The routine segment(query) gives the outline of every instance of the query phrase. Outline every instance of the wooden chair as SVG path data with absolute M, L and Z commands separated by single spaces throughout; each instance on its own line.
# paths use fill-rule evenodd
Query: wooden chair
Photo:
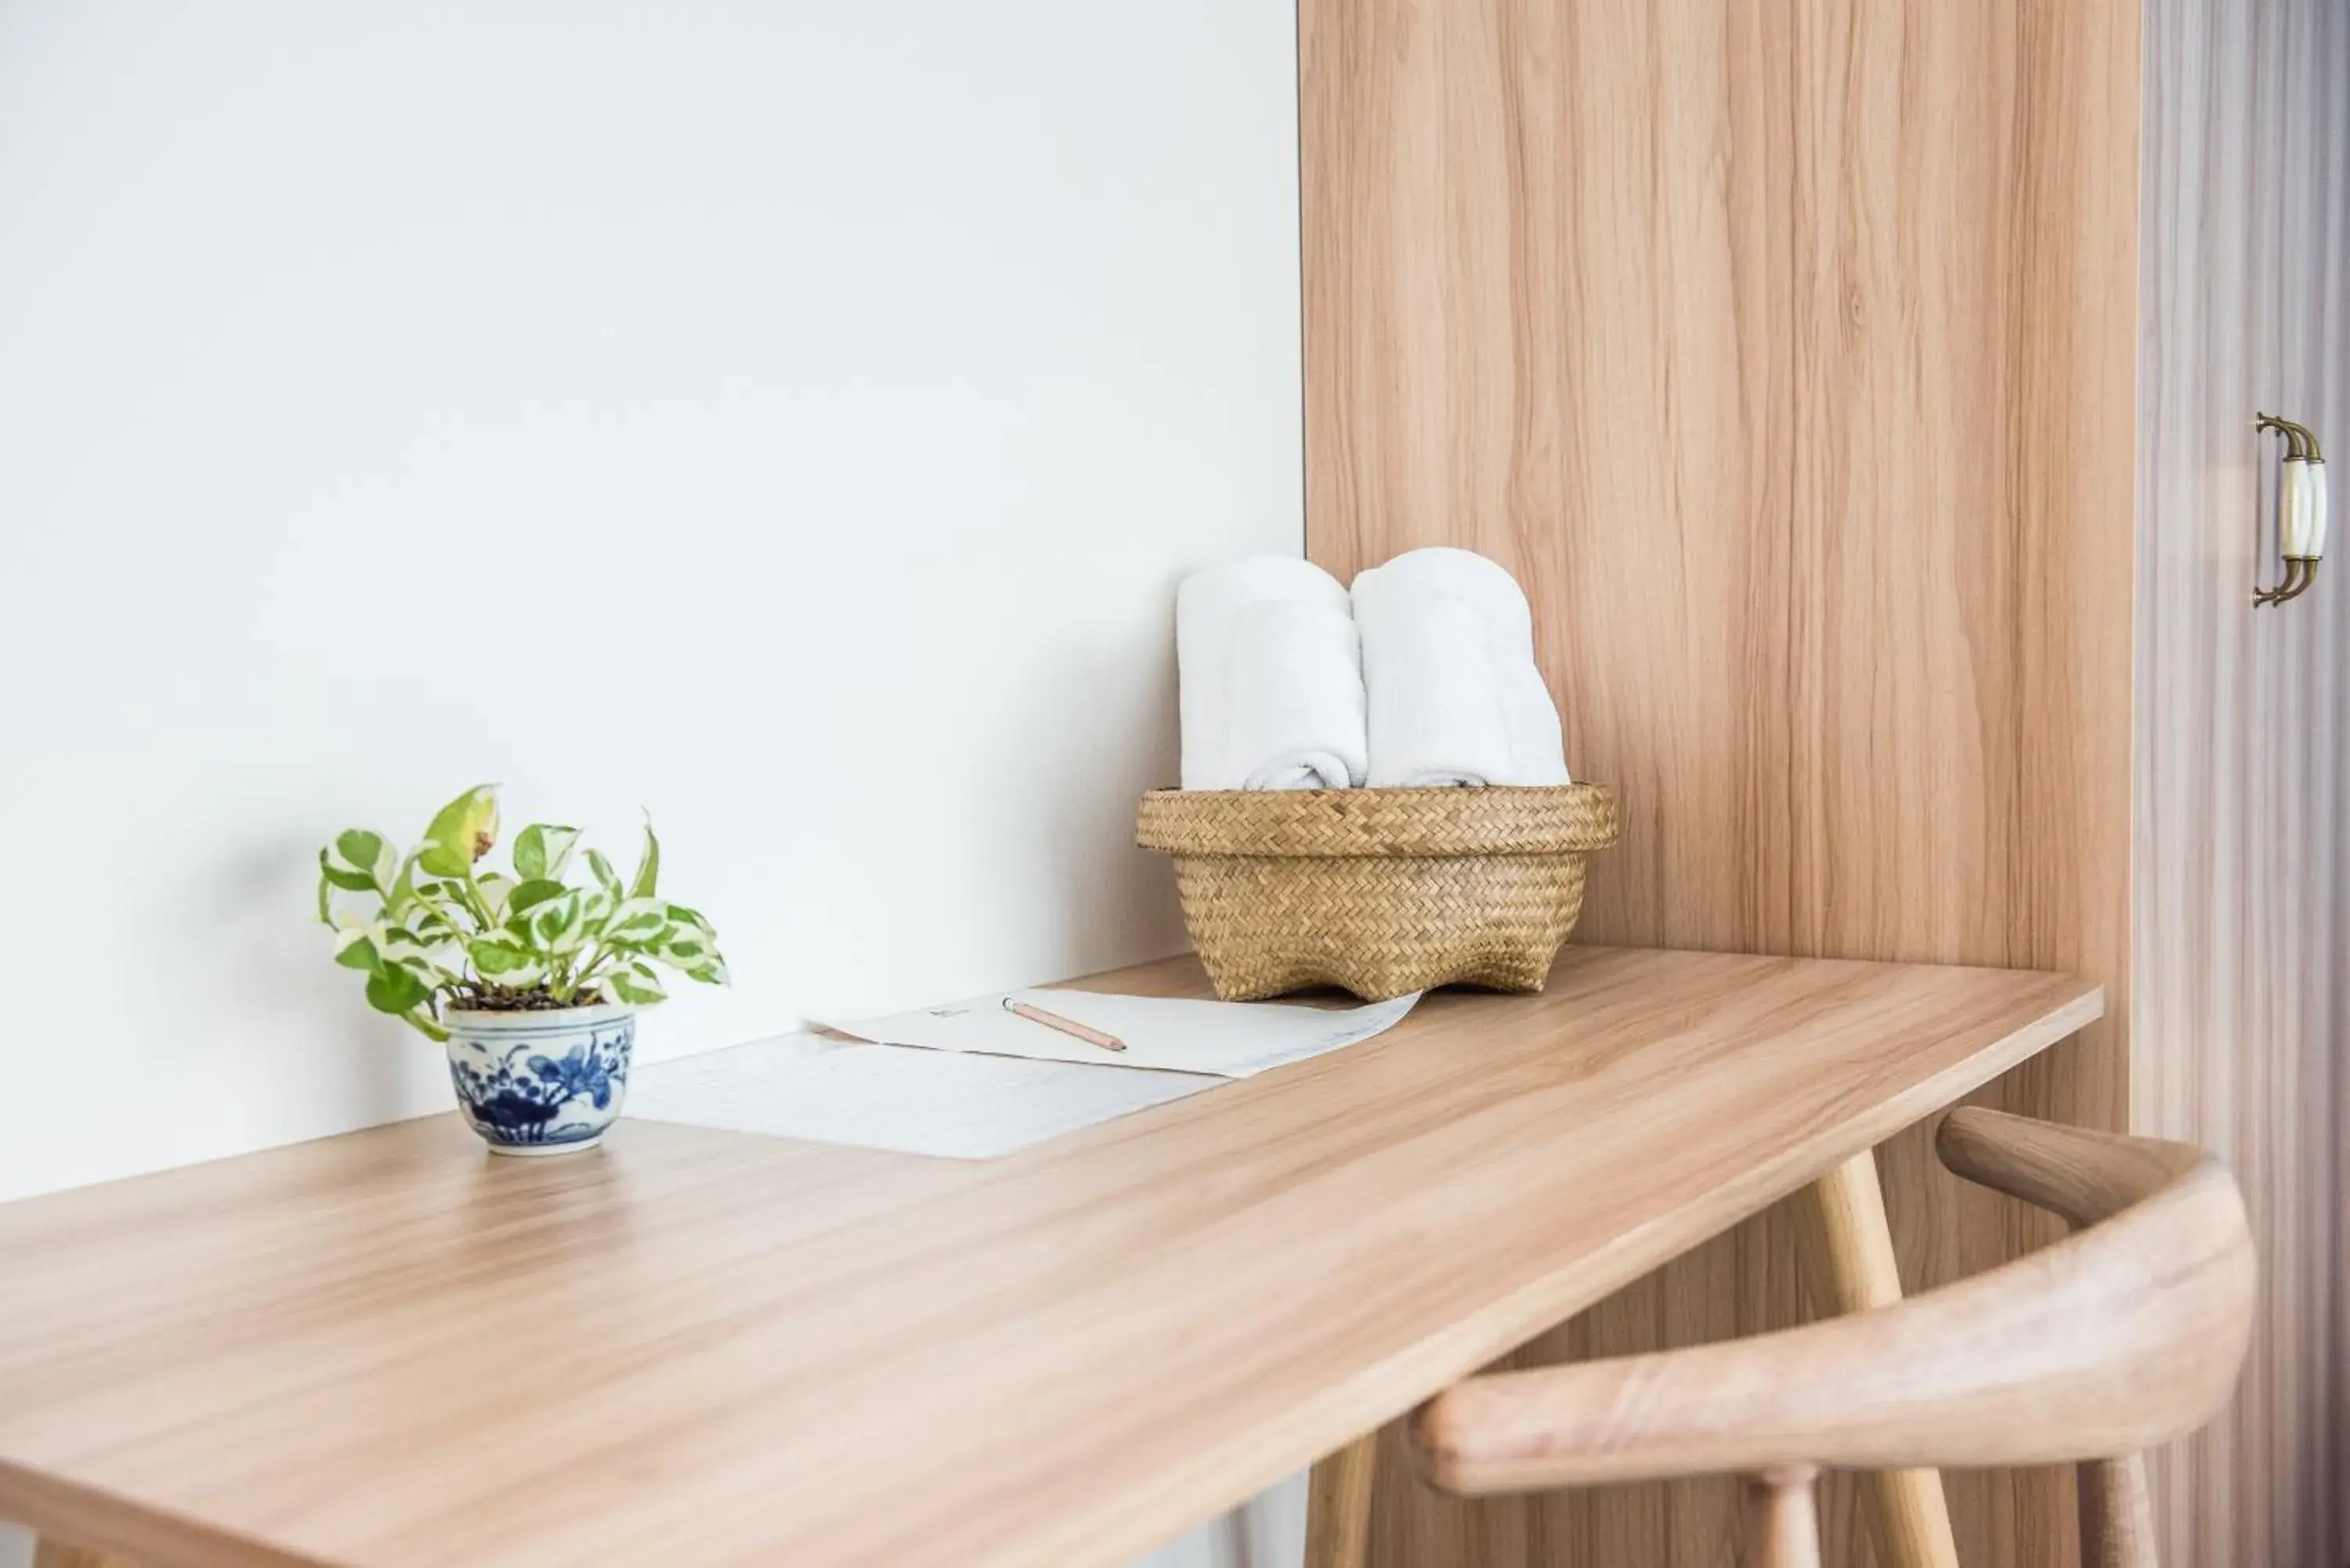
M 1957 1175 L 2054 1211 L 2076 1229 L 2064 1241 L 1998 1269 L 1906 1302 L 1768 1335 L 1686 1349 L 1471 1378 L 1424 1405 L 1411 1419 L 1412 1448 L 1422 1475 L 1445 1491 L 1479 1494 L 1731 1473 L 1745 1478 L 1750 1568 L 1816 1568 L 1819 1552 L 1813 1482 L 1821 1468 L 1873 1469 L 2078 1462 L 2082 1559 L 2087 1568 L 2155 1568 L 2142 1451 L 2201 1426 L 2230 1397 L 2245 1350 L 2255 1292 L 2253 1252 L 2237 1186 L 2217 1159 L 2187 1145 L 2064 1127 L 1980 1109 L 1960 1109 L 1944 1119 L 1936 1142 L 1942 1162 Z

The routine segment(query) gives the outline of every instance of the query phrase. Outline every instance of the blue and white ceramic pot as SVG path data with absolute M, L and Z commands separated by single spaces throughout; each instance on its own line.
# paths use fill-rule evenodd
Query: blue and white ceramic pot
M 442 1021 L 450 1033 L 446 1046 L 453 1088 L 466 1120 L 494 1153 L 523 1156 L 556 1155 L 593 1147 L 620 1113 L 630 1064 L 636 1010 L 620 1004 L 594 1006 L 521 1012 L 445 1008 Z

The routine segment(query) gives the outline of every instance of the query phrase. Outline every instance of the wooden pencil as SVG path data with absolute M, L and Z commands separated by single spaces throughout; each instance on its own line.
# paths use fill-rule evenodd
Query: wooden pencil
M 1120 1053 L 1127 1048 L 1123 1040 L 1077 1022 L 1019 1001 L 1007 1001 L 1006 1007 L 1015 1014 L 1106 1050 Z

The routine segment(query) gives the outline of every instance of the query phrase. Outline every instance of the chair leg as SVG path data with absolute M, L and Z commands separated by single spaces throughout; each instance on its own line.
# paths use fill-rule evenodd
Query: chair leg
M 1367 1556 L 1371 1500 L 1378 1435 L 1373 1430 L 1315 1462 L 1310 1475 L 1305 1568 L 1364 1568 Z
M 2076 1469 L 2082 1568 L 2158 1568 L 2149 1495 L 2143 1455 L 2082 1462 Z
M 1746 1532 L 1745 1568 L 1821 1568 L 1815 1497 L 1816 1471 L 1808 1466 L 1743 1479 L 1743 1507 Z
M 1792 1208 L 1815 1311 L 1825 1317 L 1898 1303 L 1902 1293 L 1873 1153 L 1865 1152 L 1826 1175 L 1796 1197 Z M 1868 1473 L 1860 1479 L 1877 1562 L 1885 1568 L 1957 1568 L 1956 1552 L 1939 1471 L 1922 1469 Z

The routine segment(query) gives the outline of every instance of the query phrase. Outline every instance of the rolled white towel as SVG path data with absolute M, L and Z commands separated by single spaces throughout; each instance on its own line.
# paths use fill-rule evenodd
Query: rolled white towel
M 1534 662 L 1531 613 L 1523 591 L 1503 566 L 1471 551 L 1440 547 L 1412 551 L 1357 576 L 1351 594 L 1367 693 L 1368 783 L 1374 786 L 1415 787 L 1446 784 L 1554 785 L 1570 783 L 1557 711 Z
M 1557 707 L 1537 665 L 1531 659 L 1506 664 L 1502 676 L 1502 701 L 1511 742 L 1513 783 L 1535 785 L 1565 785 L 1572 782 L 1564 745 L 1563 728 Z
M 1181 583 L 1177 613 L 1183 789 L 1347 788 L 1362 784 L 1367 765 L 1365 701 L 1359 649 L 1346 588 L 1321 568 L 1294 557 L 1257 556 L 1194 575 Z
M 1405 596 L 1378 613 L 1379 636 L 1363 642 L 1370 748 L 1367 781 L 1375 787 L 1429 787 L 1506 782 L 1513 771 L 1509 728 L 1500 682 L 1495 679 L 1486 621 L 1470 604 L 1458 598 L 1416 599 Z
M 1362 783 L 1367 758 L 1358 640 L 1350 615 L 1320 604 L 1274 600 L 1244 604 L 1233 618 L 1226 666 L 1226 732 L 1222 751 L 1228 770 L 1240 773 L 1238 787 L 1249 789 L 1347 788 Z
M 1357 576 L 1349 598 L 1359 618 L 1367 593 L 1373 598 L 1375 611 L 1383 597 L 1450 597 L 1465 600 L 1486 619 L 1497 651 L 1532 663 L 1534 652 L 1531 608 L 1523 589 L 1507 569 L 1493 560 L 1471 550 L 1449 546 L 1428 546 L 1406 552 Z

